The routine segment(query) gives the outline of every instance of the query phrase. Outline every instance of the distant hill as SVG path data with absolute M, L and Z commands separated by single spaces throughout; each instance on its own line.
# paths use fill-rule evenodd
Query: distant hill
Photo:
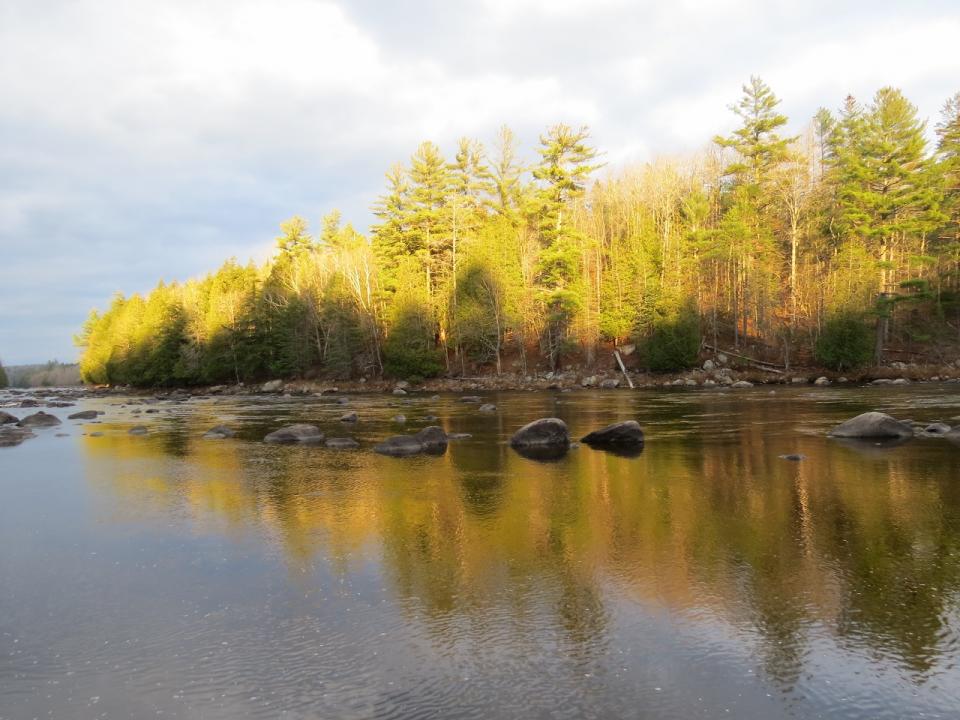
M 55 387 L 76 386 L 81 384 L 79 368 L 78 364 L 67 364 L 56 361 L 50 361 L 43 364 L 5 366 L 10 387 L 26 388 L 31 387 Z

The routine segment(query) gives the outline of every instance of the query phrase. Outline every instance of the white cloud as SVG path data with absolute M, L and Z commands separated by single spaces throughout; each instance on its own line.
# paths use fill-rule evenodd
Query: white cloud
M 489 0 L 472 6 L 435 0 L 388 6 L 372 1 L 279 0 L 270 4 L 251 0 L 35 0 L 0 4 L 0 249 L 8 260 L 0 269 L 0 353 L 23 360 L 70 354 L 69 336 L 53 347 L 28 319 L 31 303 L 39 317 L 58 312 L 63 325 L 80 326 L 90 297 L 106 301 L 114 290 L 144 291 L 158 279 L 200 275 L 226 256 L 261 255 L 282 218 L 298 212 L 313 220 L 335 206 L 362 228 L 389 164 L 407 157 L 424 138 L 450 148 L 460 134 L 489 138 L 501 123 L 511 124 L 529 145 L 547 124 L 588 124 L 611 166 L 697 148 L 735 123 L 727 108 L 750 73 L 759 73 L 773 86 L 798 124 L 820 104 L 835 108 L 849 90 L 868 98 L 879 85 L 899 84 L 925 115 L 934 115 L 945 96 L 959 89 L 960 65 L 954 39 L 960 35 L 960 15 L 948 2 L 887 11 L 863 0 L 849 4 L 748 0 L 679 0 L 670 4 L 622 0 Z M 46 278 L 56 286 L 38 294 L 36 278 Z M 8 316 L 15 293 L 19 320 Z

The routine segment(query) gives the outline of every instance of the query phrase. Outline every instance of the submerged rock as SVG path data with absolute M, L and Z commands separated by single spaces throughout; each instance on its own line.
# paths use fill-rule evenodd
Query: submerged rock
M 35 434 L 27 428 L 20 427 L 7 424 L 0 426 L 0 447 L 12 447 L 18 445 L 27 439 L 35 437 Z
M 910 424 L 899 421 L 887 414 L 876 412 L 867 412 L 853 418 L 837 426 L 829 433 L 831 437 L 846 438 L 908 438 L 913 436 L 914 432 Z
M 468 395 L 460 397 L 460 402 L 467 403 L 477 403 L 481 402 L 481 396 Z
M 396 424 L 406 424 L 406 419 L 405 415 L 401 414 L 397 414 L 391 418 L 392 422 Z
M 515 448 L 528 447 L 550 447 L 568 449 L 570 442 L 569 434 L 565 422 L 558 418 L 543 418 L 531 422 L 517 430 L 511 438 L 510 445 Z
M 236 433 L 232 429 L 225 425 L 217 425 L 206 432 L 202 437 L 206 439 L 225 439 L 234 437 Z
M 16 424 L 20 427 L 51 427 L 60 425 L 61 421 L 55 416 L 42 411 L 26 416 Z
M 40 404 L 37 400 L 28 398 L 23 400 L 19 403 L 19 407 L 24 408 L 38 407 Z
M 443 454 L 447 448 L 448 438 L 443 429 L 438 426 L 429 426 L 413 435 L 393 436 L 376 445 L 373 450 L 380 454 L 397 457 L 414 455 L 423 453 L 432 454 Z
M 96 419 L 99 413 L 95 410 L 87 410 L 74 413 L 68 416 L 68 419 L 75 420 L 89 420 Z
M 138 425 L 133 427 L 128 430 L 128 434 L 133 435 L 143 435 L 148 434 L 149 431 L 147 427 L 142 425 Z
M 491 413 L 495 412 L 497 408 L 495 404 L 490 403 L 486 403 L 481 405 L 478 409 L 479 412 L 484 413 Z
M 616 446 L 625 447 L 630 446 L 635 447 L 644 445 L 644 436 L 641 426 L 635 421 L 631 420 L 614 423 L 596 431 L 592 432 L 581 438 L 581 442 L 590 446 L 603 447 Z
M 781 459 L 792 461 L 800 461 L 805 460 L 806 456 L 802 454 L 786 454 L 778 456 Z
M 331 437 L 326 439 L 325 446 L 332 449 L 355 449 L 359 447 L 359 443 L 351 437 Z
M 928 434 L 940 435 L 944 435 L 951 432 L 951 427 L 943 423 L 932 423 L 923 428 L 924 432 Z
M 284 444 L 305 443 L 316 444 L 324 441 L 324 435 L 316 426 L 307 424 L 293 424 L 281 428 L 275 431 L 270 433 L 264 437 L 264 442 L 274 444 Z
M 352 412 L 342 415 L 339 419 L 340 422 L 349 423 L 354 423 L 358 421 L 358 416 L 356 412 Z
M 19 422 L 19 418 L 11 414 L 4 411 L 0 411 L 0 425 L 15 424 Z

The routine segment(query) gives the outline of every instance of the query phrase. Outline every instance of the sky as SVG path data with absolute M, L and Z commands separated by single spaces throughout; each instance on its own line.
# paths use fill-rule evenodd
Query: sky
M 73 339 L 92 308 L 105 308 L 114 293 L 146 292 L 158 282 L 200 277 L 230 257 L 261 260 L 268 256 L 281 221 L 297 213 L 315 226 L 334 208 L 364 232 L 372 221 L 370 207 L 384 188 L 384 171 L 409 157 L 422 140 L 434 140 L 452 157 L 457 137 L 491 141 L 499 125 L 509 124 L 530 154 L 541 132 L 557 122 L 588 126 L 610 169 L 697 150 L 737 125 L 729 108 L 752 73 L 761 76 L 782 100 L 781 108 L 798 132 L 821 105 L 835 110 L 849 93 L 866 102 L 884 84 L 899 87 L 933 125 L 946 98 L 960 90 L 960 7 L 955 0 L 936 2 L 729 0 L 479 0 L 475 2 L 342 0 L 0 0 L 0 362 L 11 364 L 77 359 Z

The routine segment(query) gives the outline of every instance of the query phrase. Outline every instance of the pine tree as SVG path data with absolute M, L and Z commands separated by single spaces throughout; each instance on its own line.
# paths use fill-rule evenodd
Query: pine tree
M 538 219 L 542 248 L 538 259 L 536 280 L 542 288 L 541 295 L 546 317 L 542 344 L 552 367 L 556 370 L 560 355 L 570 347 L 569 331 L 572 320 L 580 305 L 580 294 L 576 284 L 580 276 L 578 271 L 579 253 L 577 246 L 578 237 L 571 221 L 564 222 L 564 214 L 569 211 L 569 203 L 582 195 L 588 178 L 600 165 L 593 162 L 599 153 L 587 143 L 590 131 L 584 126 L 576 130 L 561 124 L 553 127 L 540 138 L 540 162 L 533 172 L 533 176 L 541 182 Z
M 0 364 L 0 389 L 5 388 L 9 386 L 9 380 L 5 369 L 1 361 Z

